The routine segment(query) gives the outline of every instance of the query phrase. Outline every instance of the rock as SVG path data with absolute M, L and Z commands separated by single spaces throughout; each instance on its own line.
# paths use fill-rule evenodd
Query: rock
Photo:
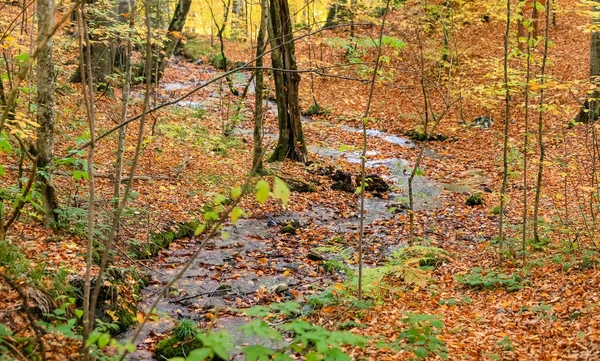
M 402 213 L 403 211 L 408 209 L 408 206 L 404 203 L 392 203 L 387 205 L 388 210 L 393 214 Z
M 287 224 L 283 226 L 281 230 L 281 233 L 285 234 L 289 234 L 293 235 L 296 234 L 296 227 L 295 227 L 291 224 Z
M 379 194 L 387 192 L 389 189 L 389 185 L 379 176 L 375 174 L 371 174 L 366 176 L 365 180 L 366 184 L 365 191 Z M 357 178 L 356 185 L 359 186 L 360 184 L 360 179 Z
M 475 127 L 479 127 L 483 129 L 487 129 L 491 127 L 492 126 L 494 122 L 492 117 L 490 116 L 479 116 L 474 119 L 471 125 L 471 126 Z
M 194 63 L 194 65 L 200 65 L 204 64 L 204 60 L 201 58 L 197 59 Z
M 279 283 L 281 284 L 274 285 L 270 287 L 269 287 L 268 291 L 271 293 L 280 293 L 288 290 L 289 288 L 288 284 L 284 283 Z
M 308 173 L 310 173 L 316 175 L 325 176 L 329 176 L 333 174 L 335 169 L 332 165 L 328 165 L 318 162 L 316 162 L 310 161 L 306 163 Z
M 275 219 L 271 216 L 269 215 L 265 218 L 267 218 L 267 226 L 269 227 L 273 227 L 277 225 L 277 223 Z
M 290 179 L 286 179 L 285 182 L 288 186 L 290 190 L 291 191 L 301 193 L 314 192 L 317 190 L 316 186 L 307 182 L 301 181 L 303 180 Z
M 311 251 L 307 256 L 308 259 L 314 261 L 321 261 L 325 260 L 325 257 L 322 255 L 315 252 Z
M 356 190 L 352 181 L 352 176 L 350 173 L 339 170 L 337 170 L 330 178 L 336 182 L 331 186 L 331 189 L 344 191 L 353 193 Z

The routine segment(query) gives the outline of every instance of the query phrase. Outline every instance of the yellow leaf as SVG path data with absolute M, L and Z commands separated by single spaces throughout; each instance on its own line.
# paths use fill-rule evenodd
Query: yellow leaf
M 334 289 L 338 291 L 342 291 L 344 290 L 344 286 L 343 285 L 339 283 L 335 283 L 333 286 Z
M 119 317 L 115 315 L 115 311 L 109 310 L 107 310 L 106 313 L 111 317 L 113 321 L 118 321 L 119 319 Z
M 145 317 L 142 312 L 137 312 L 136 315 L 136 320 L 139 322 L 137 323 L 142 323 Z

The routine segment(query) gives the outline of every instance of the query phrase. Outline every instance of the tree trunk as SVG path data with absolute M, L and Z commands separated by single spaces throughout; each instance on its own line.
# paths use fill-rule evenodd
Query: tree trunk
M 169 60 L 174 53 L 181 41 L 181 33 L 185 25 L 192 1 L 190 0 L 179 0 L 176 7 L 169 25 L 167 34 L 168 40 L 164 46 L 160 56 L 157 60 L 157 64 L 158 72 L 151 72 L 153 79 L 152 79 L 155 84 L 159 82 L 163 74 Z M 145 74 L 145 66 L 140 68 L 140 75 Z
M 334 1 L 330 6 L 328 12 L 325 24 L 325 27 L 330 27 L 336 24 L 337 22 L 338 9 L 339 5 Z
M 54 66 L 52 57 L 53 51 L 53 41 L 52 39 L 45 44 L 37 60 L 37 122 L 40 126 L 37 130 L 37 167 L 44 172 L 46 176 L 40 177 L 42 201 L 45 214 L 43 220 L 44 226 L 49 227 L 55 225 L 58 217 L 54 211 L 57 207 L 57 202 L 52 180 L 52 165 L 54 152 Z M 38 43 L 52 30 L 54 24 L 54 0 L 38 0 L 37 12 L 38 20 Z
M 595 89 L 591 95 L 587 98 L 575 119 L 576 122 L 581 122 L 585 123 L 592 122 L 598 119 L 600 115 L 600 91 L 597 90 L 600 85 L 600 30 L 597 29 L 600 24 L 600 16 L 592 15 L 592 26 L 590 48 L 590 82 L 594 85 Z M 600 11 L 600 0 L 595 1 L 598 5 L 593 7 L 594 14 Z
M 109 9 L 110 13 L 103 16 L 93 16 L 95 11 L 106 11 L 99 8 L 86 12 L 86 23 L 90 31 L 90 45 L 91 63 L 94 86 L 105 89 L 109 88 L 108 77 L 113 73 L 117 51 L 117 48 L 114 39 L 110 39 L 106 33 L 102 28 L 107 28 L 113 26 L 114 21 L 106 19 L 112 19 L 117 18 L 116 12 L 120 5 L 117 5 L 113 8 Z M 81 69 L 86 69 L 81 67 L 72 75 L 69 81 L 77 83 L 82 81 Z M 91 9 L 101 5 L 95 3 L 95 0 L 87 0 L 87 9 Z
M 129 13 L 129 35 L 124 53 L 124 64 L 125 72 L 122 85 L 121 114 L 121 123 L 126 122 L 129 104 L 129 95 L 131 82 L 132 68 L 132 57 L 133 47 L 132 40 L 135 29 L 135 14 L 136 0 L 130 0 L 131 4 L 127 0 L 124 7 L 120 9 L 120 14 Z M 118 215 L 118 210 L 121 203 L 121 191 L 120 191 L 122 176 L 122 170 L 124 157 L 126 134 L 127 126 L 124 126 L 119 129 L 118 135 L 117 152 L 115 166 L 115 178 L 113 204 L 113 212 L 115 216 L 115 226 L 118 233 L 120 222 Z
M 274 75 L 278 113 L 279 137 L 278 143 L 269 161 L 282 161 L 289 159 L 303 162 L 307 162 L 307 150 L 302 128 L 298 95 L 300 77 L 297 71 L 292 30 L 292 20 L 290 16 L 287 0 L 271 0 L 270 7 L 270 25 L 273 69 L 281 69 L 285 71 L 274 71 Z
M 263 135 L 263 102 L 264 80 L 263 68 L 263 54 L 266 48 L 266 34 L 268 30 L 268 21 L 269 17 L 268 0 L 261 0 L 261 20 L 260 27 L 257 39 L 257 52 L 255 84 L 255 101 L 254 124 L 253 141 L 254 139 L 253 156 L 253 170 L 258 173 L 262 172 L 263 168 L 263 149 L 262 145 Z

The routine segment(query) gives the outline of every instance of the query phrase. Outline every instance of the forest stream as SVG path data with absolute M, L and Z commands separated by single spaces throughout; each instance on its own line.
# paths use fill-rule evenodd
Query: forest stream
M 356 212 L 350 215 L 341 214 L 335 209 L 322 204 L 313 204 L 303 212 L 284 211 L 280 214 L 267 214 L 262 218 L 240 219 L 237 224 L 223 227 L 230 237 L 225 240 L 217 237 L 202 251 L 186 273 L 169 292 L 168 298 L 160 301 L 157 307 L 158 320 L 148 322 L 138 340 L 138 350 L 131 356 L 132 360 L 152 360 L 152 353 L 144 348 L 144 341 L 151 333 L 158 334 L 165 333 L 174 327 L 174 320 L 185 317 L 200 321 L 209 314 L 214 315 L 233 308 L 253 306 L 253 295 L 261 292 L 278 293 L 282 300 L 292 300 L 297 295 L 304 295 L 323 290 L 331 282 L 330 275 L 316 262 L 306 262 L 311 252 L 310 247 L 300 242 L 276 236 L 286 224 L 293 223 L 296 227 L 318 229 L 337 234 L 358 233 L 359 225 L 358 209 L 359 205 L 357 196 L 356 201 Z M 386 227 L 379 222 L 394 217 L 394 212 L 405 212 L 396 208 L 396 203 L 407 196 L 406 190 L 411 169 L 407 160 L 395 157 L 385 158 L 376 157 L 378 153 L 372 150 L 367 152 L 366 168 L 369 174 L 379 174 L 391 187 L 385 198 L 373 196 L 365 198 L 365 232 L 368 242 L 384 245 L 381 257 L 385 258 L 405 245 L 387 235 Z M 150 285 L 143 291 L 140 305 L 143 310 L 149 307 L 162 287 L 182 269 L 199 244 L 193 238 L 178 242 L 165 252 L 164 262 L 154 263 Z M 416 176 L 413 183 L 415 210 L 433 209 L 442 205 L 438 198 L 443 190 L 442 185 L 422 176 Z M 215 328 L 227 330 L 235 346 L 259 344 L 271 347 L 264 339 L 247 336 L 237 328 L 247 322 L 247 318 L 225 311 L 226 315 L 217 317 L 213 324 Z M 339 162 L 361 163 L 360 152 L 354 149 L 349 150 L 328 148 L 323 146 L 308 145 L 310 156 Z M 367 128 L 367 136 L 381 139 L 397 147 L 415 147 L 414 143 L 409 139 Z M 265 276 L 260 269 L 246 267 L 243 260 L 247 258 L 265 259 L 271 268 L 283 271 L 290 270 L 289 275 Z M 198 109 L 219 101 L 221 92 L 213 89 L 206 100 L 183 100 L 178 106 Z M 303 121 L 319 127 L 336 127 L 340 132 L 357 133 L 363 130 L 345 125 L 340 126 L 324 121 L 316 121 L 303 116 Z M 323 260 L 337 260 L 342 261 L 355 253 L 354 246 L 346 244 L 339 254 L 324 254 Z M 164 83 L 161 88 L 167 94 L 191 89 L 197 83 Z M 237 127 L 233 136 L 252 138 L 252 129 Z M 265 109 L 271 112 L 276 111 L 276 105 L 269 100 L 265 100 Z M 243 88 L 246 78 L 238 76 L 233 86 Z M 121 339 L 130 339 L 134 332 L 134 328 L 125 333 Z M 265 133 L 264 138 L 276 141 L 277 134 Z M 428 152 L 427 156 L 436 157 L 436 153 Z

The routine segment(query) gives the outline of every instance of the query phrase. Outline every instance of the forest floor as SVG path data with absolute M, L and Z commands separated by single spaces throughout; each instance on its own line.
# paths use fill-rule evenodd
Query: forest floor
M 406 312 L 439 315 L 445 324 L 438 337 L 446 344 L 451 360 L 497 359 L 516 360 L 600 359 L 600 274 L 595 246 L 563 231 L 564 218 L 574 217 L 576 201 L 585 191 L 577 178 L 569 180 L 567 193 L 560 161 L 586 152 L 582 127 L 566 130 L 578 100 L 545 117 L 548 159 L 541 205 L 547 244 L 527 244 L 525 264 L 520 251 L 521 184 L 523 108 L 516 105 L 511 122 L 511 145 L 516 150 L 510 164 L 516 175 L 510 179 L 508 213 L 509 257 L 501 262 L 496 245 L 501 168 L 502 100 L 492 91 L 466 91 L 460 106 L 452 107 L 436 131 L 447 139 L 429 142 L 416 183 L 416 236 L 421 246 L 443 250 L 423 273 L 426 283 L 409 284 L 393 275 L 367 284 L 367 298 L 373 302 L 372 308 L 356 310 L 339 295 L 310 316 L 312 321 L 331 329 L 350 324 L 352 332 L 385 338 L 389 342 L 399 339 Z M 354 193 L 330 189 L 333 182 L 323 169 L 340 169 L 355 176 L 360 173 L 361 121 L 367 98 L 368 84 L 315 77 L 316 97 L 329 114 L 302 118 L 312 164 L 282 163 L 266 164 L 273 175 L 311 187 L 310 192 L 293 192 L 287 208 L 272 199 L 261 205 L 250 197 L 240 203 L 248 215 L 234 226 L 227 224 L 228 238 L 211 241 L 157 309 L 169 315 L 147 324 L 133 359 L 149 359 L 155 346 L 180 317 L 190 317 L 206 328 L 227 328 L 238 345 L 256 342 L 235 330 L 244 320 L 232 310 L 272 302 L 318 296 L 335 285 L 340 292 L 355 293 L 345 274 L 357 271 L 358 197 Z M 239 116 L 233 110 L 237 100 L 223 83 L 215 83 L 175 106 L 160 111 L 150 117 L 138 173 L 147 177 L 134 183 L 136 196 L 126 211 L 115 264 L 133 267 L 149 275 L 148 287 L 141 292 L 140 310 L 149 305 L 158 290 L 182 267 L 197 246 L 197 238 L 173 240 L 169 248 L 148 259 L 134 259 L 127 248 L 133 241 L 146 243 L 151 233 L 175 228 L 177 223 L 197 219 L 214 196 L 240 184 L 250 170 L 252 151 L 252 113 L 254 96 L 250 93 Z M 409 223 L 406 209 L 406 181 L 422 143 L 409 139 L 405 132 L 416 129 L 419 116 L 408 100 L 422 97 L 415 77 L 395 73 L 394 87 L 376 86 L 368 142 L 368 173 L 379 175 L 393 187 L 387 193 L 366 195 L 365 262 L 366 268 L 385 267 L 393 254 L 408 244 Z M 57 176 L 57 188 L 65 191 L 60 203 L 69 205 L 69 231 L 57 236 L 26 219 L 18 223 L 9 238 L 35 264 L 43 264 L 48 273 L 63 269 L 81 275 L 86 267 L 83 259 L 85 219 L 75 210 L 85 205 L 86 181 Z M 571 87 L 547 91 L 551 103 L 566 99 L 588 72 L 588 40 L 579 30 L 589 19 L 574 12 L 577 0 L 562 1 L 556 27 L 551 28 L 551 74 L 557 82 Z M 468 90 L 500 78 L 503 20 L 494 17 L 488 22 L 478 21 L 464 25 L 455 40 L 464 47 L 462 86 Z M 209 65 L 196 65 L 177 58 L 168 68 L 153 101 L 169 100 L 220 73 Z M 75 84 L 59 98 L 57 154 L 64 156 L 87 131 Z M 109 176 L 97 179 L 100 228 L 109 223 L 113 185 Z M 405 360 L 412 354 L 379 348 L 374 344 L 349 351 L 354 357 L 375 360 Z M 119 95 L 98 97 L 99 129 L 107 129 L 117 121 Z M 116 138 L 110 136 L 96 149 L 97 174 L 111 174 Z M 271 149 L 277 140 L 276 108 L 268 101 L 264 142 Z M 51 359 L 75 358 L 76 350 L 47 335 Z M 390 16 L 389 34 L 410 43 L 415 40 L 402 30 L 403 15 L 395 13 Z M 3 286 L 0 292 L 8 292 L 0 303 L 2 321 L 19 301 L 15 292 Z M 312 103 L 310 76 L 302 76 L 301 103 L 304 110 Z M 334 64 L 344 61 L 343 50 L 327 48 L 321 64 Z M 497 120 L 489 129 L 467 126 L 471 119 L 485 114 Z M 310 67 L 306 42 L 297 43 L 299 67 Z M 228 44 L 233 60 L 246 60 L 251 56 L 238 45 Z M 533 159 L 527 174 L 531 198 L 538 163 Z M 476 193 L 483 197 L 483 205 L 467 206 L 466 199 Z M 408 54 L 389 67 L 414 66 Z M 141 88 L 132 93 L 133 111 L 139 111 Z M 234 76 L 234 85 L 241 90 L 249 74 Z M 320 47 L 343 33 L 325 33 Z M 136 125 L 128 130 L 128 144 L 134 144 Z M 9 317 L 15 325 L 27 323 L 23 317 Z M 232 135 L 224 136 L 222 131 L 234 123 Z M 349 70 L 338 70 L 335 75 L 357 75 Z M 574 173 L 585 174 L 588 169 L 584 163 Z M 523 63 L 513 59 L 513 67 L 522 70 Z M 516 93 L 514 103 L 522 103 L 522 93 Z M 61 75 L 65 78 L 73 66 L 67 66 Z M 294 231 L 283 232 L 288 224 L 294 224 Z M 65 53 L 73 44 L 64 39 Z M 433 106 L 443 110 L 440 98 Z

